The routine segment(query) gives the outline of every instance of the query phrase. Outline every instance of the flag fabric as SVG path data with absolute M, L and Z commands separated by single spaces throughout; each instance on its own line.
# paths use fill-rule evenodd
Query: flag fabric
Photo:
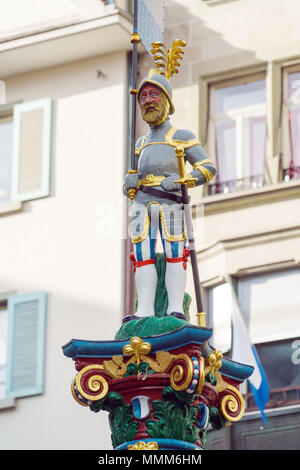
M 249 384 L 257 406 L 261 413 L 262 419 L 267 423 L 267 418 L 265 414 L 265 407 L 269 399 L 269 388 L 267 378 L 254 345 L 252 344 L 247 327 L 240 309 L 239 303 L 233 288 L 231 284 L 230 286 L 232 293 L 232 321 L 233 331 L 232 354 L 232 360 L 250 365 L 254 367 L 253 374 L 248 378 Z
M 165 16 L 166 0 L 140 0 L 138 3 L 138 31 L 141 42 L 149 54 L 151 55 L 152 43 L 155 42 L 163 42 L 164 36 L 164 20 Z

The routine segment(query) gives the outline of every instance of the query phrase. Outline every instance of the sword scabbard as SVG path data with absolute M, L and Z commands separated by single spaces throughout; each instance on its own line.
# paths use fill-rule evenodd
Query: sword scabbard
M 200 313 L 199 318 L 199 322 L 201 322 L 201 326 L 205 326 L 205 315 L 203 315 L 202 299 L 200 285 L 197 256 L 196 257 L 195 244 L 192 222 L 189 205 L 188 190 L 188 182 L 196 180 L 198 178 L 193 178 L 189 175 L 186 175 L 185 169 L 184 150 L 184 146 L 179 145 L 175 148 L 175 152 L 178 159 L 178 168 L 179 172 L 180 180 L 173 182 L 177 182 L 181 184 L 181 189 L 183 202 L 185 207 L 184 211 L 187 228 L 190 253 L 190 257 L 192 266 L 194 285 L 196 297 L 197 308 Z

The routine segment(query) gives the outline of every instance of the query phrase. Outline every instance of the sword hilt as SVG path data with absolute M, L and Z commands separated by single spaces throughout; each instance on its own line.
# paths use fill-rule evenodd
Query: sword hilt
M 180 179 L 172 182 L 183 184 L 181 185 L 187 184 L 188 187 L 192 187 L 194 186 L 194 182 L 197 181 L 197 178 L 194 178 L 190 175 L 186 175 L 185 169 L 184 152 L 184 147 L 182 146 L 178 146 L 175 148 L 175 152 L 178 159 L 178 166 Z
M 185 178 L 185 172 L 184 151 L 184 147 L 182 146 L 178 146 L 175 148 L 175 152 L 178 159 L 178 166 L 180 179 Z

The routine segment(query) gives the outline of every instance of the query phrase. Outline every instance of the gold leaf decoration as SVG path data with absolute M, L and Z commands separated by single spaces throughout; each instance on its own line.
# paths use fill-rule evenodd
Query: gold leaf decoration
M 148 442 L 140 441 L 132 445 L 128 445 L 127 448 L 129 450 L 158 450 L 159 448 L 158 443 L 154 441 L 152 442 Z
M 156 62 L 157 72 L 166 76 L 168 81 L 173 75 L 178 73 L 178 69 L 180 66 L 180 62 L 184 53 L 183 49 L 186 45 L 185 41 L 178 39 L 173 41 L 171 49 L 167 50 L 164 44 L 157 42 L 152 43 L 152 47 L 151 52 L 153 60 Z

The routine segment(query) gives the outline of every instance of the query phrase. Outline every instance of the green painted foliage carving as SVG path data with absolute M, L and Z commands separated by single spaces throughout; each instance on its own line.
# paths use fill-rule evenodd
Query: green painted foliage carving
M 122 396 L 115 392 L 111 392 L 103 399 L 94 403 L 89 407 L 93 411 L 98 412 L 102 410 L 109 412 L 109 422 L 111 430 L 111 436 L 112 444 L 114 448 L 125 442 L 133 440 L 138 428 L 138 422 L 133 420 L 131 405 L 126 404 Z
M 138 429 L 138 422 L 133 420 L 131 408 L 130 404 L 125 404 L 124 406 L 118 407 L 110 413 L 109 418 L 109 422 L 112 433 L 111 437 L 112 441 L 112 444 L 114 448 L 123 443 L 129 441 L 133 440 L 136 433 Z
M 189 400 L 184 401 L 171 392 L 171 387 L 166 387 L 164 395 L 164 401 L 153 401 L 152 404 L 154 410 L 153 419 L 146 420 L 146 426 L 150 437 L 157 438 L 176 439 L 194 443 L 199 439 L 199 430 L 196 426 L 196 418 L 198 410 L 197 406 L 191 406 L 188 402 Z

